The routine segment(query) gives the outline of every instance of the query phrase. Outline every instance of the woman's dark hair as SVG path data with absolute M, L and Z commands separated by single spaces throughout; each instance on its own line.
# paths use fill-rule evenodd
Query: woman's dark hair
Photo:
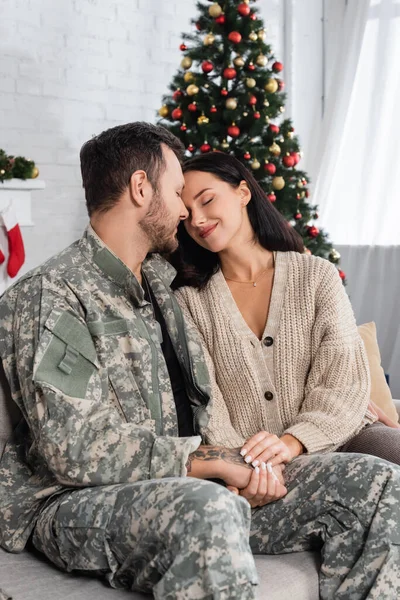
M 294 251 L 302 253 L 305 248 L 301 237 L 287 222 L 281 214 L 271 203 L 251 172 L 237 159 L 231 155 L 217 152 L 207 154 L 197 156 L 186 161 L 183 165 L 183 172 L 197 171 L 210 173 L 235 188 L 239 186 L 242 181 L 246 181 L 251 194 L 251 199 L 247 206 L 248 216 L 254 232 L 254 240 L 269 251 Z M 202 289 L 219 267 L 218 255 L 198 245 L 189 235 L 182 221 L 178 229 L 179 249 L 169 258 L 178 272 L 172 287 L 176 289 L 185 285 Z

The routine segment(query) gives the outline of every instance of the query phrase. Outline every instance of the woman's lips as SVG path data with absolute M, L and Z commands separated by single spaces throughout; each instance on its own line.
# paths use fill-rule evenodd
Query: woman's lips
M 199 233 L 200 237 L 204 239 L 205 238 L 209 236 L 215 229 L 217 226 L 217 224 L 216 224 L 212 226 L 204 229 Z

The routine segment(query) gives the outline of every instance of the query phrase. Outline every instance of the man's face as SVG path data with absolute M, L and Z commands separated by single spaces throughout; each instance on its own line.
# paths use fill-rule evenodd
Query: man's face
M 159 178 L 157 191 L 155 190 L 146 216 L 141 220 L 139 224 L 148 237 L 150 244 L 149 252 L 168 253 L 173 252 L 178 247 L 177 234 L 177 229 L 179 222 L 188 217 L 188 212 L 183 203 L 181 195 L 184 184 L 184 180 L 181 166 L 174 152 L 169 147 L 162 145 L 165 165 L 164 170 Z

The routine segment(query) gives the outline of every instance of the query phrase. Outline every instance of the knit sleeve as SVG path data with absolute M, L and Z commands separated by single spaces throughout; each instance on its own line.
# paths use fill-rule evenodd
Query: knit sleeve
M 228 409 L 216 380 L 214 364 L 205 340 L 205 336 L 200 323 L 200 319 L 196 317 L 196 309 L 195 304 L 200 300 L 193 295 L 198 293 L 194 290 L 187 290 L 187 288 L 181 288 L 175 292 L 176 297 L 180 305 L 185 321 L 197 330 L 203 344 L 203 349 L 207 366 L 209 373 L 212 391 L 210 404 L 208 407 L 209 421 L 202 433 L 207 444 L 215 446 L 234 447 L 242 447 L 246 439 L 237 432 L 232 425 Z
M 324 273 L 316 293 L 315 318 L 312 335 L 312 361 L 305 388 L 305 396 L 299 413 L 292 424 L 285 432 L 294 436 L 303 444 L 308 452 L 332 451 L 349 439 L 359 431 L 366 413 L 370 395 L 370 378 L 367 358 L 364 346 L 358 331 L 350 302 L 335 267 L 324 260 Z

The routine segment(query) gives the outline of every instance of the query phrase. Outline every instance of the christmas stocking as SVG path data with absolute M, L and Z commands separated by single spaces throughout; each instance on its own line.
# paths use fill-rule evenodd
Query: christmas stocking
M 6 230 L 8 239 L 9 255 L 7 267 L 7 272 L 10 277 L 15 277 L 23 264 L 25 259 L 25 254 L 21 231 L 14 212 L 12 208 L 9 207 L 0 213 Z
M 5 257 L 0 247 L 0 265 L 5 261 Z

